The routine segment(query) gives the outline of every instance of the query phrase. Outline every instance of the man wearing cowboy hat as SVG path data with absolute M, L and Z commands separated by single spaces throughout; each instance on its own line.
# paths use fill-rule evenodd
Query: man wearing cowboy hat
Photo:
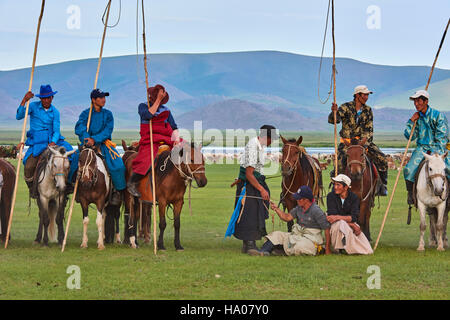
M 409 139 L 414 122 L 417 122 L 411 141 L 416 139 L 416 147 L 403 171 L 408 193 L 408 204 L 414 204 L 413 195 L 413 187 L 416 173 L 420 164 L 424 157 L 423 152 L 428 153 L 436 153 L 443 154 L 447 151 L 448 135 L 448 122 L 445 114 L 433 109 L 428 105 L 429 97 L 429 93 L 424 90 L 420 90 L 410 97 L 414 103 L 416 111 L 411 118 L 407 121 L 404 133 L 405 138 Z M 447 178 L 450 178 L 450 160 L 448 156 L 445 159 L 447 171 Z
M 349 254 L 372 254 L 373 252 L 369 242 L 361 230 L 357 223 L 360 212 L 360 202 L 358 196 L 350 190 L 351 186 L 351 179 L 347 176 L 343 174 L 339 174 L 338 176 L 331 178 L 334 185 L 333 189 L 327 196 L 327 219 L 331 226 L 330 230 L 331 240 L 331 245 L 335 251 L 344 250 Z
M 120 204 L 121 199 L 120 192 L 126 188 L 125 171 L 125 166 L 117 150 L 115 149 L 116 145 L 111 140 L 114 127 L 114 118 L 112 112 L 104 107 L 106 103 L 106 96 L 110 96 L 108 92 L 104 92 L 99 89 L 94 89 L 90 94 L 92 105 L 93 105 L 89 130 L 87 130 L 87 124 L 90 112 L 90 108 L 85 109 L 80 115 L 75 127 L 75 132 L 78 136 L 81 143 L 89 147 L 94 146 L 98 146 L 103 156 L 114 187 L 111 202 L 111 204 L 116 205 Z M 72 166 L 69 175 L 69 179 L 73 176 L 78 166 L 78 160 L 76 166 Z M 77 157 L 80 154 L 76 153 Z
M 381 151 L 373 142 L 373 114 L 371 108 L 366 103 L 369 97 L 373 92 L 368 89 L 366 85 L 360 85 L 354 88 L 353 101 L 342 104 L 338 109 L 337 104 L 332 104 L 332 111 L 329 115 L 328 120 L 329 124 L 334 124 L 334 111 L 336 111 L 336 123 L 342 122 L 342 128 L 340 132 L 341 141 L 338 147 L 338 173 L 345 173 L 346 165 L 346 150 L 345 141 L 349 142 L 353 139 L 361 140 L 367 138 L 366 147 L 368 156 L 377 168 L 382 183 L 377 193 L 383 196 L 387 195 L 387 187 L 388 165 L 386 157 Z M 330 174 L 334 177 L 334 171 Z
M 138 187 L 139 183 L 151 168 L 151 152 L 153 152 L 154 158 L 163 151 L 169 150 L 175 145 L 179 144 L 181 140 L 179 136 L 178 127 L 169 109 L 166 105 L 169 100 L 169 95 L 163 86 L 159 84 L 148 89 L 150 107 L 145 103 L 141 103 L 138 107 L 138 111 L 141 120 L 140 125 L 140 132 L 141 138 L 139 142 L 139 149 L 138 154 L 132 163 L 133 172 L 128 182 L 127 187 L 129 193 L 136 197 L 141 197 Z M 153 149 L 151 151 L 150 139 L 150 121 L 152 121 Z M 152 203 L 153 199 L 147 199 L 147 201 Z M 151 192 L 146 196 L 152 196 Z
M 24 166 L 24 177 L 27 184 L 32 198 L 37 198 L 37 188 L 33 188 L 34 177 L 40 154 L 49 146 L 60 146 L 65 147 L 66 151 L 73 150 L 72 146 L 63 139 L 65 139 L 60 133 L 60 113 L 52 104 L 53 98 L 57 91 L 53 91 L 50 85 L 41 85 L 39 94 L 34 95 L 31 91 L 26 93 L 17 110 L 16 119 L 20 120 L 24 119 L 26 110 L 25 104 L 35 96 L 41 99 L 30 103 L 28 113 L 30 117 L 30 129 L 27 133 L 27 139 L 25 143 L 29 147 L 23 160 Z M 70 156 L 68 160 L 73 161 L 73 156 Z

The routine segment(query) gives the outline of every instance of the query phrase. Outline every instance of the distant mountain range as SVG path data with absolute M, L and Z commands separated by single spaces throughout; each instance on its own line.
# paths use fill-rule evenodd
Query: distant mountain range
M 173 112 L 180 127 L 191 128 L 194 120 L 203 120 L 203 128 L 255 128 L 264 123 L 272 123 L 283 130 L 329 130 L 331 126 L 326 121 L 332 103 L 320 104 L 318 97 L 318 75 L 320 58 L 275 51 L 244 52 L 200 54 L 156 54 L 149 57 L 150 83 L 163 83 L 170 95 L 169 106 Z M 346 58 L 338 58 L 336 62 L 337 68 L 337 102 L 341 103 L 351 100 L 354 86 L 365 83 L 374 93 L 370 98 L 368 104 L 374 107 L 375 130 L 396 130 L 405 123 L 415 109 L 407 97 L 426 83 L 430 68 L 425 66 L 408 66 L 400 67 L 369 64 Z M 106 106 L 114 112 L 116 129 L 138 129 L 137 105 L 145 100 L 145 89 L 142 56 L 121 56 L 103 59 L 98 85 L 102 89 L 111 93 Z M 32 92 L 38 92 L 40 84 L 50 83 L 58 93 L 53 101 L 55 105 L 62 113 L 62 128 L 72 128 L 82 110 L 89 106 L 89 94 L 92 89 L 98 59 L 86 59 L 36 67 Z M 15 119 L 16 109 L 28 86 L 30 68 L 10 71 L 0 71 L 0 128 L 16 128 L 21 126 Z M 435 69 L 430 90 L 432 106 L 443 111 L 450 111 L 450 70 Z M 320 93 L 322 99 L 326 98 L 330 84 L 331 59 L 323 58 Z

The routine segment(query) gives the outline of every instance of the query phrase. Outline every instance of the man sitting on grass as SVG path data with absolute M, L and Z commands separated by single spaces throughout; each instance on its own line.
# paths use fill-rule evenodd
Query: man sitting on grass
M 325 230 L 326 243 L 325 254 L 330 254 L 330 224 L 327 220 L 326 215 L 314 201 L 313 194 L 311 188 L 307 186 L 303 186 L 298 189 L 297 193 L 293 194 L 293 198 L 297 200 L 297 206 L 288 213 L 285 213 L 281 210 L 271 201 L 271 209 L 275 211 L 282 220 L 287 222 L 296 219 L 297 223 L 293 227 L 291 232 L 286 232 L 276 231 L 266 236 L 267 240 L 261 248 L 261 250 L 252 249 L 247 251 L 250 255 L 269 256 L 276 245 L 282 245 L 285 253 L 288 255 L 315 255 L 322 251 L 323 242 L 322 230 Z
M 362 232 L 357 222 L 360 211 L 360 202 L 358 196 L 349 189 L 351 185 L 351 179 L 344 174 L 340 174 L 332 179 L 334 186 L 333 190 L 327 195 L 327 219 L 331 226 L 331 244 L 335 251 L 345 250 L 349 254 L 372 254 L 373 251 L 368 240 Z

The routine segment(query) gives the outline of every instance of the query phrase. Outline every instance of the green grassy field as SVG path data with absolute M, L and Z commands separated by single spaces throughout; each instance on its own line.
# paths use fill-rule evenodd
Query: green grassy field
M 334 147 L 334 137 L 333 132 L 303 132 L 281 131 L 282 135 L 287 138 L 298 138 L 301 134 L 303 137 L 303 141 L 302 145 L 310 147 Z M 405 147 L 407 142 L 404 137 L 402 131 L 397 132 L 376 132 L 374 136 L 374 142 L 381 147 Z M 139 131 L 137 128 L 136 131 L 116 130 L 113 133 L 112 138 L 114 142 L 120 145 L 123 138 L 128 144 L 133 140 L 139 140 Z M 15 130 L 0 130 L 0 145 L 5 144 L 16 144 L 20 141 L 21 135 L 21 131 Z M 73 130 L 63 130 L 61 133 L 71 145 L 79 143 L 78 137 L 74 134 Z M 410 148 L 415 148 L 415 142 L 411 142 Z M 225 137 L 225 132 L 223 132 L 223 137 Z M 225 145 L 225 141 L 223 141 L 223 145 Z
M 33 203 L 30 216 L 27 210 L 28 199 L 25 182 L 21 179 L 12 228 L 12 239 L 7 249 L 0 248 L 0 299 L 241 299 L 450 299 L 449 281 L 450 259 L 449 250 L 440 253 L 434 248 L 427 248 L 424 254 L 416 252 L 419 236 L 419 214 L 414 212 L 411 225 L 406 225 L 407 210 L 404 184 L 401 180 L 379 246 L 374 255 L 368 256 L 335 255 L 311 257 L 252 257 L 240 253 L 242 242 L 234 238 L 222 240 L 233 208 L 235 190 L 229 187 L 237 173 L 237 165 L 208 165 L 206 169 L 208 184 L 204 189 L 193 189 L 193 215 L 189 216 L 187 200 L 181 218 L 181 241 L 185 252 L 176 252 L 173 245 L 173 232 L 172 221 L 168 220 L 165 239 L 167 251 L 153 255 L 153 245 L 144 245 L 134 250 L 125 245 L 108 245 L 103 252 L 96 249 L 97 232 L 95 222 L 95 211 L 90 209 L 89 249 L 81 249 L 82 223 L 80 205 L 76 204 L 70 229 L 67 250 L 62 254 L 58 245 L 53 243 L 47 248 L 32 245 L 38 224 L 37 206 Z M 372 237 L 376 239 L 388 199 L 383 197 L 373 210 L 371 222 Z M 69 276 L 66 272 L 69 265 L 78 265 L 81 270 L 81 290 L 70 290 L 65 286 Z M 366 283 L 370 274 L 366 272 L 370 265 L 380 266 L 381 275 L 381 289 L 368 290 Z M 277 199 L 280 192 L 280 178 L 268 180 L 273 199 Z M 275 223 L 267 220 L 267 230 L 285 230 L 285 225 L 275 216 Z M 391 171 L 388 186 L 393 187 L 396 171 Z M 324 182 L 328 187 L 329 171 L 324 173 Z

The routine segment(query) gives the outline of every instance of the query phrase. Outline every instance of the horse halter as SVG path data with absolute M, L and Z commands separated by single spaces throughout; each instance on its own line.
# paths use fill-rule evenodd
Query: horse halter
M 67 173 L 63 171 L 61 172 L 58 171 L 52 175 L 56 176 L 54 177 L 59 176 L 64 176 L 64 178 L 67 174 Z M 69 160 L 68 159 L 68 158 L 63 156 L 59 156 L 53 155 L 52 158 L 52 163 L 55 158 L 58 158 L 63 159 L 64 162 Z
M 427 183 L 432 190 L 434 190 L 434 187 L 432 181 L 435 178 L 439 178 L 439 177 L 443 179 L 445 187 L 447 184 L 447 176 L 441 173 L 437 173 L 432 175 L 429 175 L 429 168 L 428 163 L 429 161 L 427 159 L 425 166 L 426 175 L 426 179 Z M 445 198 L 441 197 L 444 195 L 445 197 L 444 192 L 439 196 L 441 199 L 441 200 L 445 201 Z
M 84 176 L 86 172 L 91 172 L 93 176 L 91 183 L 92 187 L 97 182 L 98 176 L 96 168 L 92 169 L 91 165 L 95 160 L 96 162 L 96 155 L 94 150 L 90 148 L 84 148 L 80 153 L 80 154 L 86 151 L 90 152 L 89 153 L 87 157 L 86 163 L 82 166 L 79 167 L 78 173 L 78 177 L 79 179 L 83 177 Z
M 366 161 L 355 160 L 352 160 L 347 162 L 347 168 L 351 166 L 353 164 L 357 164 L 361 165 L 363 173 L 366 168 Z M 366 150 L 363 146 L 359 145 L 351 145 L 349 146 L 348 146 L 347 150 L 353 148 L 359 148 L 363 150 L 362 154 L 364 158 L 364 160 L 366 160 Z M 348 153 L 347 156 L 348 158 Z
M 284 145 L 288 147 L 288 153 L 285 159 L 282 164 L 283 167 L 286 163 L 291 167 L 294 172 L 294 174 L 297 169 L 297 165 L 299 161 L 299 160 L 303 155 L 303 151 L 299 146 L 290 144 L 288 144 Z M 290 160 L 289 162 L 289 157 L 291 149 L 292 148 L 297 148 L 300 152 L 299 157 L 297 157 L 293 165 Z

